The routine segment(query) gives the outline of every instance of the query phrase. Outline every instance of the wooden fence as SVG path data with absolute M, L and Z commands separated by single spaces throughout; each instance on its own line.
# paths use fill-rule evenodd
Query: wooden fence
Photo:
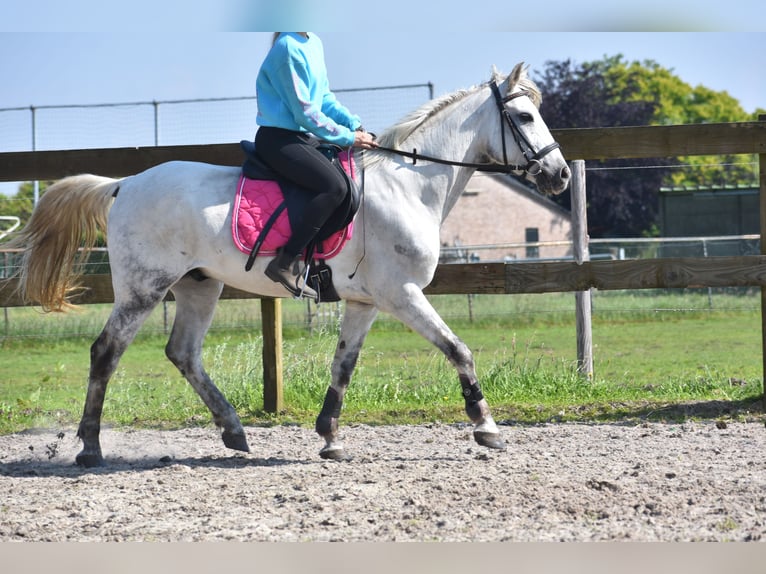
M 740 286 L 760 286 L 762 295 L 763 366 L 766 372 L 766 243 L 761 241 L 761 255 L 753 256 L 607 261 L 449 264 L 439 266 L 433 281 L 426 289 L 427 294 L 501 294 L 586 291 L 593 287 L 601 290 Z M 671 157 L 691 155 L 759 154 L 760 212 L 761 238 L 766 227 L 766 116 L 761 121 L 739 123 L 552 130 L 568 160 Z M 48 180 L 85 172 L 118 177 L 133 174 L 165 161 L 176 160 L 200 161 L 224 165 L 240 165 L 241 154 L 238 144 L 0 153 L 0 181 Z M 264 408 L 275 413 L 282 409 L 281 350 L 281 309 L 279 300 L 262 299 L 264 339 Z M 84 278 L 87 289 L 76 301 L 81 304 L 111 302 L 113 295 L 109 275 L 89 275 Z M 15 294 L 15 279 L 0 280 L 0 308 L 23 305 Z M 221 298 L 251 298 L 255 295 L 226 287 Z

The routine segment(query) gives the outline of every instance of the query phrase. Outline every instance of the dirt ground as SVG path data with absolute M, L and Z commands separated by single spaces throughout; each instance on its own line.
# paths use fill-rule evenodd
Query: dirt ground
M 322 461 L 317 454 L 322 442 L 312 429 L 292 426 L 246 428 L 252 454 L 236 454 L 224 448 L 214 427 L 171 431 L 141 430 L 103 430 L 102 444 L 107 466 L 92 471 L 73 465 L 80 446 L 73 429 L 36 431 L 0 437 L 0 541 L 594 541 L 766 541 L 766 429 L 763 423 L 708 423 L 556 424 L 500 427 L 509 448 L 499 453 L 475 445 L 469 425 L 345 426 L 341 433 L 348 452 L 355 457 L 349 462 Z

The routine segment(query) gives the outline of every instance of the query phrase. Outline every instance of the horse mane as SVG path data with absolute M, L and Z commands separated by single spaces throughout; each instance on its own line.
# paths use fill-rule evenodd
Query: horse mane
M 383 147 L 396 148 L 429 120 L 447 107 L 484 88 L 492 82 L 500 83 L 505 80 L 505 76 L 501 74 L 498 70 L 493 68 L 492 78 L 488 82 L 469 88 L 459 90 L 428 102 L 408 115 L 402 120 L 393 126 L 385 130 L 377 139 L 378 143 Z M 528 91 L 535 106 L 539 108 L 542 101 L 541 92 L 534 82 L 528 77 L 527 68 L 521 64 L 517 65 L 519 75 L 517 81 L 510 88 L 511 92 L 516 86 Z
M 461 100 L 470 94 L 478 90 L 482 86 L 475 86 L 471 88 L 459 90 L 428 102 L 408 115 L 398 123 L 384 131 L 378 138 L 378 143 L 385 147 L 396 147 L 403 142 L 428 120 L 453 103 Z

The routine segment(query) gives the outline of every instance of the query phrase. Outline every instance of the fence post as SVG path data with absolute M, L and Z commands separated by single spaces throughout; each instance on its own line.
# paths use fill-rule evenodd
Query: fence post
M 760 251 L 762 255 L 766 254 L 766 153 L 759 153 L 759 201 Z M 762 381 L 762 408 L 766 412 L 766 287 L 761 287 L 761 311 L 762 333 L 762 360 L 763 364 Z M 766 115 L 759 115 L 759 121 L 763 122 L 766 121 Z
M 262 298 L 261 305 L 263 344 L 263 379 L 264 411 L 272 413 L 279 413 L 283 408 L 282 352 L 282 324 L 281 299 Z
M 11 274 L 8 271 L 9 266 L 8 259 L 8 252 L 3 252 L 3 271 L 0 275 L 4 278 Z M 7 337 L 9 334 L 9 320 L 8 307 L 3 306 L 4 316 L 4 335 Z
M 576 263 L 580 264 L 590 259 L 589 254 L 587 229 L 585 165 L 584 160 L 575 160 L 571 163 L 572 171 L 571 190 L 573 255 Z M 577 343 L 577 357 L 578 371 L 588 379 L 592 379 L 593 373 L 591 302 L 591 290 L 575 292 Z

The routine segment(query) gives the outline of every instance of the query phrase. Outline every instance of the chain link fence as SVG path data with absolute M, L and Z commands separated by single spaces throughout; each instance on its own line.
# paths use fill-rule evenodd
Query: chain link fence
M 256 130 L 257 100 L 252 97 L 240 97 L 84 105 L 67 105 L 35 106 L 0 109 L 0 151 L 7 152 L 183 145 L 230 143 L 253 138 Z M 420 84 L 335 90 L 338 99 L 354 113 L 361 117 L 367 130 L 380 133 L 429 100 L 433 98 L 433 86 L 430 82 Z M 10 196 L 16 193 L 20 182 L 0 183 L 0 192 Z

